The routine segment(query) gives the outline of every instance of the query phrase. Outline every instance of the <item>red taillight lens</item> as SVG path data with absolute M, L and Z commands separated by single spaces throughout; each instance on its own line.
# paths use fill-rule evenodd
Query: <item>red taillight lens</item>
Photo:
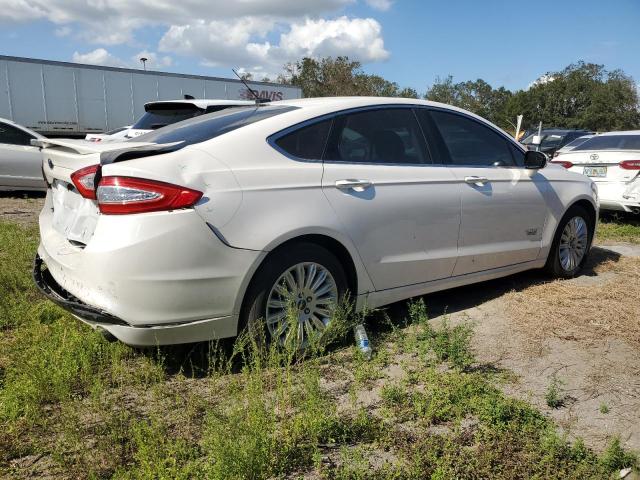
M 71 180 L 81 195 L 85 198 L 92 199 L 96 199 L 95 178 L 100 166 L 101 165 L 93 165 L 81 169 L 71 174 Z
M 176 185 L 152 180 L 128 177 L 108 176 L 101 179 L 97 189 L 97 199 L 100 212 L 104 214 L 129 214 L 180 209 L 193 206 L 202 196 L 202 192 Z
M 573 165 L 573 163 L 569 161 L 555 160 L 553 160 L 552 163 L 561 165 L 562 166 L 567 169 L 571 168 Z
M 619 166 L 623 169 L 632 170 L 640 170 L 640 160 L 626 160 L 621 162 L 620 162 Z

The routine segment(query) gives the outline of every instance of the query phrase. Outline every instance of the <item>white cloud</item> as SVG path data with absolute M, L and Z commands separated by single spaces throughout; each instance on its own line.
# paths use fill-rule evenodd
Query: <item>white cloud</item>
M 304 56 L 316 57 L 345 55 L 364 62 L 383 60 L 390 55 L 385 49 L 380 24 L 374 19 L 348 18 L 344 16 L 333 20 L 320 19 L 316 20 L 308 18 L 298 23 L 291 23 L 288 32 L 280 34 L 279 44 L 272 44 L 264 39 L 267 33 L 279 26 L 275 20 L 260 19 L 253 17 L 246 17 L 233 22 L 201 22 L 189 25 L 172 26 L 161 39 L 159 47 L 160 51 L 199 56 L 209 65 L 215 66 L 226 65 L 259 65 L 277 70 L 286 62 L 294 61 Z
M 538 85 L 542 85 L 553 81 L 556 79 L 552 75 L 544 74 L 532 82 L 527 86 L 526 90 L 528 90 L 533 87 Z
M 103 48 L 98 48 L 92 51 L 84 53 L 74 52 L 73 57 L 74 62 L 87 64 L 100 65 L 124 67 L 126 63 Z
M 128 62 L 112 54 L 102 47 L 97 49 L 84 53 L 74 52 L 73 57 L 74 62 L 87 64 L 118 67 L 129 68 L 143 68 L 140 59 L 143 57 L 147 59 L 146 64 L 147 69 L 156 69 L 171 66 L 173 62 L 172 58 L 168 56 L 160 56 L 154 52 L 144 50 L 131 57 Z
M 385 50 L 381 26 L 375 19 L 337 16 L 346 7 L 357 0 L 238 0 L 216 1 L 213 7 L 211 0 L 0 0 L 0 21 L 27 21 L 47 20 L 58 26 L 55 33 L 60 36 L 72 35 L 83 44 L 93 44 L 101 48 L 83 53 L 76 52 L 73 60 L 103 64 L 130 65 L 132 61 L 120 59 L 110 54 L 104 46 L 127 44 L 141 48 L 147 45 L 137 37 L 141 29 L 148 27 L 165 29 L 157 49 L 167 55 L 161 57 L 156 54 L 147 57 L 150 68 L 172 65 L 170 54 L 196 56 L 203 64 L 219 66 L 242 66 L 258 73 L 257 67 L 270 72 L 280 72 L 282 64 L 307 56 L 345 55 L 363 62 L 383 60 L 390 54 Z M 390 7 L 394 0 L 365 0 L 374 8 L 384 10 Z
M 393 0 L 366 0 L 366 3 L 372 8 L 382 11 L 386 11 L 390 9 L 394 2 Z

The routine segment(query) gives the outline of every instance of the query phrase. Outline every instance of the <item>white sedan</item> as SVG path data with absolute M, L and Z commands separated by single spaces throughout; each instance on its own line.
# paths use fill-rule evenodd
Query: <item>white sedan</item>
M 31 145 L 31 140 L 37 139 L 42 141 L 45 137 L 8 119 L 0 118 L 0 190 L 45 190 L 45 185 L 42 173 L 42 157 L 37 147 Z
M 622 131 L 605 133 L 591 138 L 579 146 L 555 159 L 553 163 L 558 163 L 571 171 L 589 176 L 598 186 L 601 208 L 607 210 L 631 212 L 640 215 L 640 130 L 635 131 Z
M 41 239 L 33 275 L 41 290 L 80 319 L 132 345 L 175 344 L 234 336 L 243 328 L 263 328 L 274 342 L 291 335 L 303 346 L 310 335 L 323 330 L 331 320 L 333 307 L 350 291 L 357 308 L 373 308 L 426 293 L 545 267 L 553 276 L 575 276 L 585 263 L 593 237 L 598 209 L 596 188 L 588 177 L 559 168 L 545 168 L 546 155 L 525 150 L 506 133 L 474 114 L 438 103 L 410 99 L 357 97 L 304 99 L 232 109 L 192 118 L 121 144 L 84 144 L 50 140 L 43 142 L 43 162 L 49 190 L 40 218 Z M 292 329 L 285 319 L 289 302 L 294 301 L 299 321 Z

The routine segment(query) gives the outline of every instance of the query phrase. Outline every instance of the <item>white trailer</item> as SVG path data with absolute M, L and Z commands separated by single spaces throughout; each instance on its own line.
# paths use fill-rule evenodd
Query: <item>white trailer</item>
M 0 55 L 0 117 L 7 118 L 47 136 L 83 136 L 88 133 L 100 133 L 119 127 L 133 124 L 144 112 L 144 104 L 151 101 L 183 99 L 185 95 L 203 99 L 252 99 L 251 95 L 239 79 L 234 79 L 79 64 Z M 249 81 L 249 85 L 260 97 L 275 100 L 301 98 L 301 89 L 293 86 L 267 82 Z

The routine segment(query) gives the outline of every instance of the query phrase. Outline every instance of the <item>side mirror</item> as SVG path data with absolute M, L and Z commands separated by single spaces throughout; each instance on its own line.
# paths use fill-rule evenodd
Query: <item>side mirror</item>
M 534 135 L 531 143 L 534 145 L 540 145 L 542 142 L 542 136 L 540 135 Z
M 537 151 L 527 151 L 525 154 L 524 163 L 524 167 L 528 169 L 540 169 L 545 167 L 548 160 L 547 155 L 541 152 Z

